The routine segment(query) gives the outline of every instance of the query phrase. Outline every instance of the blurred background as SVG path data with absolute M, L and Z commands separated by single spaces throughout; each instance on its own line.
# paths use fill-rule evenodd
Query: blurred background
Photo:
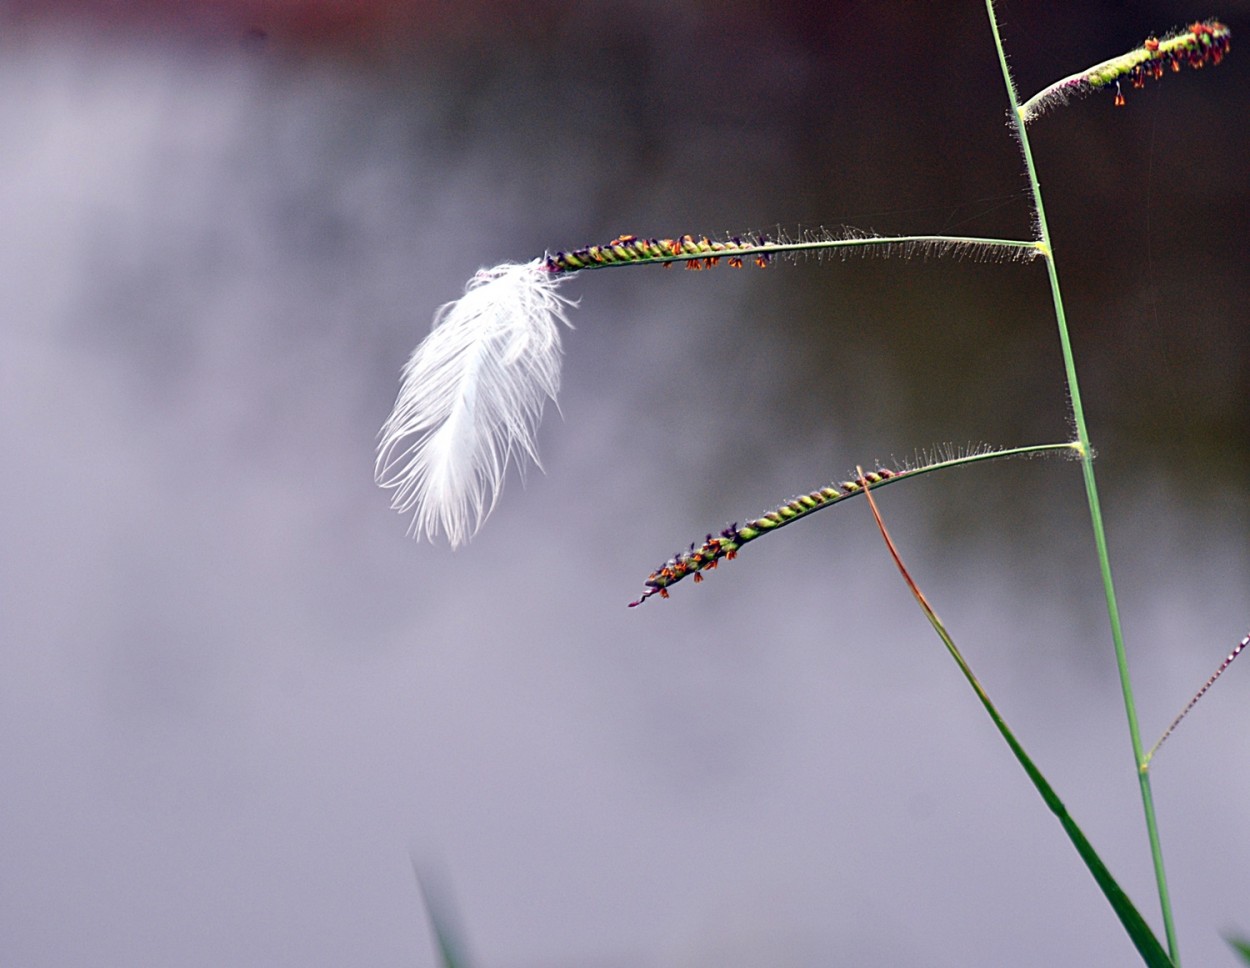
M 646 268 L 577 276 L 562 395 L 539 434 L 545 470 L 510 480 L 496 513 L 467 549 L 415 544 L 372 480 L 373 447 L 409 352 L 477 268 L 615 237 L 831 228 L 1027 237 L 1031 213 L 982 4 L 342 2 L 7 2 L 0 14 L 0 957 L 6 966 L 435 965 L 435 954 L 409 858 L 414 855 L 455 910 L 476 965 L 497 968 L 1135 965 L 1138 959 L 1102 896 L 911 601 L 859 501 L 754 544 L 704 582 L 629 611 L 649 571 L 689 541 L 868 464 L 899 462 L 930 446 L 1060 441 L 1070 434 L 1065 387 L 1043 266 L 865 259 L 693 273 Z M 1250 304 L 1246 4 L 1091 3 L 1061 16 L 1056 5 L 1003 0 L 1001 25 L 1022 94 L 1212 12 L 1233 27 L 1233 53 L 1220 68 L 1165 77 L 1114 109 L 1108 92 L 1044 117 L 1032 129 L 1081 375 L 1147 745 L 1250 628 Z M 879 504 L 911 568 L 1001 709 L 1147 918 L 1158 924 L 1146 839 L 1077 464 L 1034 461 L 979 466 L 886 489 Z M 1234 964 L 1220 934 L 1250 932 L 1248 666 L 1235 665 L 1161 753 L 1152 771 L 1183 952 L 1189 965 Z

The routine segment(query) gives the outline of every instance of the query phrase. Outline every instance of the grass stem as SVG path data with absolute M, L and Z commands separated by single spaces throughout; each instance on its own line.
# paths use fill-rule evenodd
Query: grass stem
M 1047 224 L 1042 196 L 1022 112 L 1007 62 L 992 0 L 986 0 L 986 8 L 1011 109 L 1011 118 L 1023 155 L 1034 203 L 1038 240 L 1047 267 L 1077 438 L 1082 448 L 1082 472 L 1117 665 L 1145 818 L 1165 932 L 1172 961 L 1179 965 L 1178 947 L 1148 771 L 1148 761 L 1144 757 L 1118 606 L 1114 587 L 1093 463 L 1093 453 L 1086 424 L 1055 259 Z

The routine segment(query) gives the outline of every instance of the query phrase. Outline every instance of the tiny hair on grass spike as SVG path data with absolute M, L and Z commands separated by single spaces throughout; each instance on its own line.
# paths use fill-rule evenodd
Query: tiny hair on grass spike
M 574 303 L 556 292 L 562 278 L 548 270 L 542 259 L 525 264 L 506 264 L 479 271 L 469 282 L 463 297 L 438 309 L 432 331 L 416 349 L 404 369 L 401 386 L 392 412 L 381 429 L 374 479 L 380 486 L 393 490 L 392 509 L 413 515 L 409 533 L 432 539 L 441 531 L 454 548 L 468 541 L 496 504 L 509 461 L 522 466 L 526 457 L 538 465 L 534 436 L 547 398 L 556 399 L 560 381 L 561 347 L 558 322 L 571 326 L 564 311 Z
M 1161 79 L 1167 71 L 1179 72 L 1184 65 L 1198 70 L 1207 65 L 1218 65 L 1229 51 L 1231 32 L 1226 25 L 1216 20 L 1191 23 L 1187 28 L 1160 39 L 1155 37 L 1147 38 L 1141 46 L 1121 56 L 1108 60 L 1056 82 L 1032 97 L 1019 108 L 1021 120 L 1027 125 L 1053 107 L 1065 105 L 1071 100 L 1108 86 L 1114 86 L 1116 92 L 1114 106 L 1123 106 L 1126 101 L 1120 81 L 1127 81 L 1133 88 L 1142 88 L 1148 78 Z

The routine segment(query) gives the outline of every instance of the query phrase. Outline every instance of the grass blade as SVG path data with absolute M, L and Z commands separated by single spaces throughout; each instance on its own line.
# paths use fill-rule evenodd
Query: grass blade
M 1176 968 L 1156 936 L 1068 812 L 1065 805 L 1020 744 L 964 659 L 944 626 L 908 571 L 886 528 L 870 491 L 866 488 L 864 493 L 876 523 L 893 560 L 920 607 L 981 702 L 987 713 L 1050 810 L 1057 818 L 1146 964 L 1152 968 Z
M 1228 943 L 1240 957 L 1241 961 L 1246 965 L 1250 965 L 1250 943 L 1245 940 L 1233 938 L 1225 938 Z
M 433 932 L 438 951 L 440 968 L 471 968 L 471 963 L 460 931 L 457 926 L 448 892 L 435 886 L 428 876 L 424 877 L 414 857 L 412 861 L 413 870 L 421 895 L 423 904 Z

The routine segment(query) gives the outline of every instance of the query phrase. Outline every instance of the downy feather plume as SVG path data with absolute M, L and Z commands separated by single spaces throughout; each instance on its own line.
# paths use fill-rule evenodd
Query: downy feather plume
M 556 399 L 560 380 L 561 346 L 557 321 L 571 326 L 564 312 L 573 302 L 555 292 L 563 277 L 548 271 L 541 259 L 525 264 L 507 264 L 480 270 L 466 286 L 465 296 L 438 309 L 432 330 L 406 364 L 394 409 L 381 430 L 374 478 L 380 486 L 394 490 L 391 507 L 401 513 L 414 512 L 409 533 L 433 539 L 441 530 L 454 549 L 472 537 L 497 503 L 509 460 L 538 462 L 534 437 L 547 398 Z

